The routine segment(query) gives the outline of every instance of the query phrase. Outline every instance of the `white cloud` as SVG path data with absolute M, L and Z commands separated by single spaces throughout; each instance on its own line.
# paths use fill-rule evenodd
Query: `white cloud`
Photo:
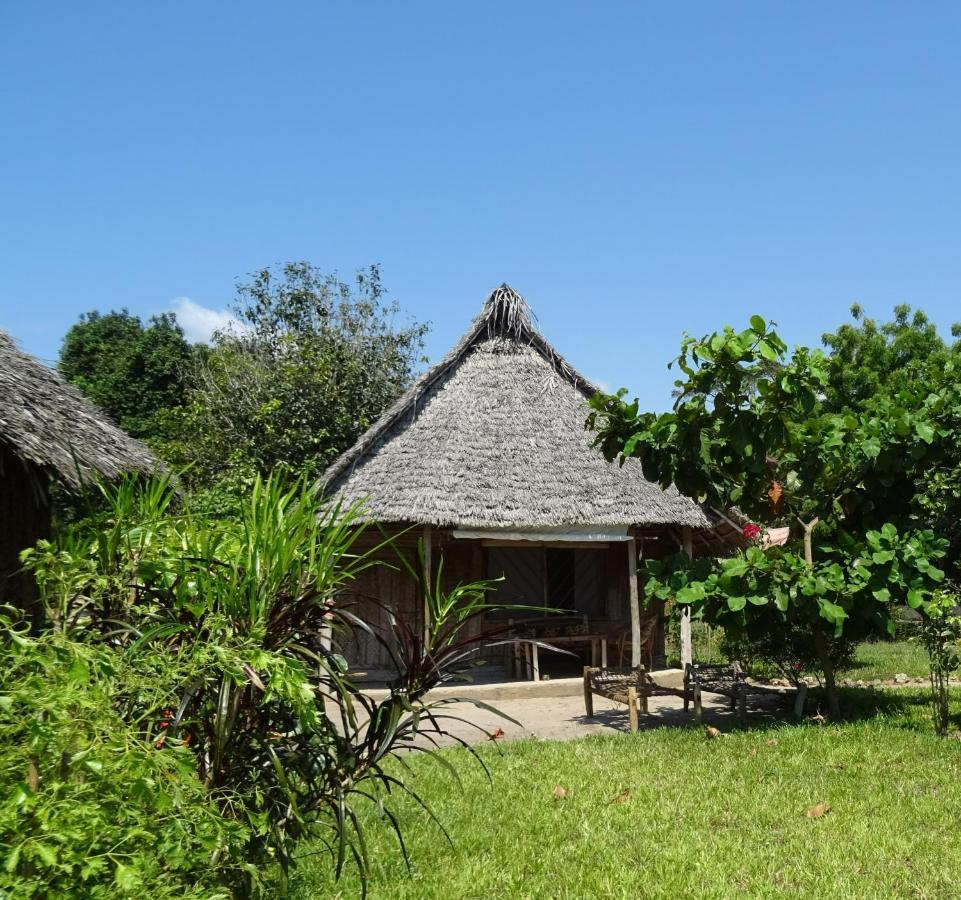
M 178 297 L 173 300 L 173 310 L 187 340 L 193 343 L 208 343 L 213 333 L 219 330 L 241 330 L 242 326 L 238 320 L 226 310 L 215 310 L 196 303 L 187 297 Z

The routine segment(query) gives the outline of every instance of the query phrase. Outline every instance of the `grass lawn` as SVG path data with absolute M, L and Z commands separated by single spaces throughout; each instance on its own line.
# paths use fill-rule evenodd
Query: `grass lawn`
M 530 741 L 480 749 L 492 772 L 492 786 L 463 750 L 444 754 L 461 772 L 462 784 L 436 762 L 425 757 L 411 758 L 412 784 L 451 832 L 453 848 L 413 801 L 399 801 L 396 807 L 413 862 L 408 874 L 389 828 L 368 815 L 372 898 L 505 898 L 809 896 L 826 897 L 958 897 L 961 885 L 961 742 L 938 739 L 931 733 L 924 691 L 915 691 L 845 692 L 845 710 L 865 717 L 840 726 L 790 725 L 745 730 L 709 740 L 699 728 L 669 729 L 559 743 Z M 295 875 L 295 897 L 357 897 L 360 883 L 353 874 L 335 884 L 324 856 L 309 856 Z M 822 802 L 832 809 L 817 819 L 805 812 Z M 558 785 L 567 791 L 561 800 L 552 795 Z
M 910 677 L 926 677 L 929 671 L 927 654 L 921 641 L 898 640 L 890 642 L 865 642 L 858 645 L 853 666 L 839 673 L 839 677 L 864 681 L 890 679 L 902 672 Z M 702 663 L 719 663 L 727 661 L 722 649 L 723 635 L 721 629 L 708 627 L 701 623 L 694 623 L 692 637 L 695 660 Z M 667 647 L 668 665 L 680 666 L 679 650 L 676 639 L 671 639 Z
M 892 678 L 896 673 L 904 673 L 911 677 L 927 677 L 929 670 L 928 658 L 923 645 L 918 641 L 897 641 L 895 642 L 868 642 L 860 644 L 857 649 L 854 666 L 841 673 L 841 677 L 867 680 Z

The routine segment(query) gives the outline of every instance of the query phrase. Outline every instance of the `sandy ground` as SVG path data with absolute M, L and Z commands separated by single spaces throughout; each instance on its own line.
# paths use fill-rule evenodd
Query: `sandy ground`
M 571 696 L 541 697 L 515 699 L 483 700 L 517 722 L 500 717 L 489 711 L 463 702 L 450 705 L 448 712 L 465 717 L 478 728 L 458 723 L 451 727 L 452 733 L 465 740 L 475 743 L 487 740 L 500 729 L 504 732 L 497 739 L 507 741 L 534 737 L 553 740 L 568 740 L 592 734 L 610 734 L 629 731 L 627 706 L 594 696 L 594 717 L 588 719 L 585 714 L 583 694 Z M 693 725 L 693 716 L 683 711 L 683 700 L 672 697 L 652 697 L 650 701 L 650 714 L 640 716 L 640 729 L 660 727 Z M 704 710 L 702 722 L 726 730 L 735 727 L 736 718 L 726 698 L 704 694 L 703 699 Z M 752 711 L 751 717 L 763 716 L 764 712 Z

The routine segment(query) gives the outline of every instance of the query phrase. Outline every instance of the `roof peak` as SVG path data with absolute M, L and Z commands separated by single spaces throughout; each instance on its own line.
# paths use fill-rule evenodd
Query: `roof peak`
M 523 296 L 516 291 L 505 282 L 490 293 L 485 302 L 480 317 L 487 325 L 488 333 L 513 337 L 517 337 L 536 332 L 533 312 Z
M 331 463 L 321 480 L 328 487 L 339 479 L 384 438 L 396 424 L 413 420 L 435 384 L 457 368 L 479 344 L 494 339 L 500 339 L 531 349 L 542 356 L 560 375 L 583 393 L 587 399 L 598 389 L 573 369 L 547 341 L 534 324 L 533 313 L 524 298 L 504 282 L 489 294 L 481 310 L 468 330 L 448 353 L 424 373 L 411 388 L 394 403 L 360 438 L 356 443 Z

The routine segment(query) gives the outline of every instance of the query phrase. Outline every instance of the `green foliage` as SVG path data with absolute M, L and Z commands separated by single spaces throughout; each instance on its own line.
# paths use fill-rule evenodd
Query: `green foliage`
M 693 620 L 691 624 L 691 646 L 693 662 L 703 664 L 720 664 L 731 661 L 724 650 L 727 640 L 723 629 L 708 624 L 700 620 Z M 665 647 L 667 667 L 681 668 L 681 623 L 679 617 L 669 614 L 665 622 Z
M 857 412 L 831 413 L 822 402 L 834 363 L 819 352 L 797 347 L 787 360 L 783 341 L 755 315 L 750 328 L 738 334 L 729 328 L 699 340 L 686 337 L 677 362 L 684 376 L 676 381 L 678 396 L 670 414 L 639 413 L 637 404 L 624 401 L 626 391 L 593 397 L 588 426 L 599 431 L 595 442 L 609 459 L 638 456 L 648 477 L 665 486 L 673 482 L 684 494 L 722 508 L 735 505 L 760 523 L 845 521 L 848 531 L 877 528 L 890 520 L 899 525 L 920 521 L 915 500 L 917 481 L 926 472 L 944 473 L 944 466 L 957 464 L 954 436 L 961 419 L 957 372 L 951 363 L 941 369 L 941 381 L 908 394 L 878 397 Z M 776 501 L 771 495 L 774 484 L 779 489 Z
M 786 348 L 779 336 L 755 315 L 749 328 L 739 333 L 728 327 L 699 341 L 686 335 L 676 363 L 684 377 L 677 380 L 678 395 L 671 413 L 640 413 L 637 402 L 625 403 L 626 389 L 612 395 L 599 394 L 592 399 L 588 427 L 599 431 L 596 443 L 607 458 L 639 457 L 646 477 L 665 487 L 673 482 L 686 495 L 725 507 L 736 501 L 749 507 L 765 503 L 770 481 L 769 448 L 784 445 L 791 421 L 812 411 L 823 376 L 816 365 L 820 358 L 807 353 L 797 354 L 787 365 L 782 361 Z M 778 364 L 772 376 L 769 363 Z
M 949 345 L 922 311 L 903 305 L 895 308 L 893 320 L 880 324 L 865 316 L 859 307 L 851 308 L 855 322 L 843 324 L 834 333 L 823 335 L 830 352 L 827 361 L 828 377 L 821 404 L 828 411 L 870 414 L 881 428 L 892 424 L 916 446 L 881 450 L 884 440 L 873 439 L 869 446 L 878 450 L 879 458 L 888 457 L 887 471 L 898 468 L 897 454 L 906 450 L 917 464 L 909 467 L 908 478 L 899 478 L 900 490 L 887 492 L 895 510 L 908 508 L 912 517 L 951 542 L 951 560 L 961 559 L 961 446 L 954 438 L 961 420 L 958 407 L 959 358 L 961 325 L 951 327 L 955 342 Z
M 212 349 L 203 357 L 195 371 L 189 404 L 170 424 L 179 436 L 168 452 L 173 462 L 189 466 L 193 483 L 236 499 L 247 492 L 255 479 L 283 466 L 294 473 L 317 477 L 334 458 L 347 449 L 409 385 L 422 357 L 425 324 L 397 325 L 398 304 L 387 303 L 377 266 L 359 272 L 351 285 L 304 262 L 286 264 L 278 273 L 267 268 L 239 287 L 235 312 L 243 328 L 216 335 Z
M 223 817 L 198 777 L 193 756 L 179 744 L 157 747 L 148 732 L 153 710 L 173 701 L 170 674 L 162 659 L 135 665 L 108 647 L 75 641 L 61 631 L 28 638 L 9 618 L 1 618 L 0 664 L 4 673 L 0 704 L 0 893 L 5 897 L 113 897 L 148 892 L 151 897 L 227 897 L 215 870 L 243 869 L 248 826 L 241 820 Z
M 938 592 L 923 604 L 924 615 L 920 638 L 927 650 L 930 667 L 930 695 L 932 715 L 936 732 L 943 737 L 948 733 L 950 705 L 949 683 L 951 675 L 961 667 L 961 619 L 958 615 L 958 596 L 950 592 Z
M 155 317 L 145 323 L 127 311 L 87 314 L 66 334 L 59 359 L 59 370 L 129 433 L 146 441 L 164 459 L 184 471 L 185 484 L 194 492 L 193 507 L 216 515 L 234 514 L 256 480 L 276 471 L 315 478 L 359 437 L 410 384 L 423 359 L 424 324 L 399 321 L 399 305 L 387 301 L 378 266 L 361 270 L 350 284 L 305 262 L 291 262 L 276 270 L 266 268 L 238 287 L 234 311 L 240 326 L 214 334 L 211 346 L 190 347 L 172 313 Z
M 893 609 L 898 602 L 917 608 L 927 604 L 946 577 L 937 563 L 945 556 L 946 543 L 930 532 L 901 533 L 889 523 L 881 530 L 867 532 L 863 545 L 857 546 L 850 535 L 840 534 L 842 546 L 821 546 L 823 558 L 809 567 L 803 556 L 787 547 L 760 548 L 754 545 L 725 559 L 691 559 L 682 553 L 645 563 L 647 596 L 690 605 L 694 614 L 724 627 L 727 634 L 759 641 L 766 632 L 801 626 L 810 633 L 820 619 L 830 625 L 836 639 L 846 630 L 849 641 L 882 631 L 894 635 Z
M 184 398 L 192 351 L 173 315 L 165 314 L 151 318 L 146 325 L 136 316 L 124 310 L 105 314 L 94 311 L 84 315 L 66 334 L 60 353 L 58 367 L 63 376 L 78 387 L 127 432 L 152 444 L 164 440 L 166 412 L 181 405 Z
M 929 530 L 904 534 L 898 532 L 894 525 L 887 523 L 879 531 L 868 531 L 865 536 L 866 542 L 853 557 L 850 568 L 850 593 L 868 594 L 880 603 L 903 602 L 916 609 L 929 603 L 945 579 L 945 571 L 937 565 L 946 555 L 947 543 Z M 825 552 L 832 552 L 833 548 L 826 547 Z
M 818 676 L 821 671 L 821 663 L 811 628 L 796 622 L 774 622 L 767 626 L 755 619 L 751 628 L 725 632 L 721 648 L 727 658 L 737 661 L 755 676 L 784 678 L 796 685 L 809 676 Z M 831 663 L 836 672 L 850 668 L 854 663 L 857 642 L 848 635 L 842 635 L 828 643 Z
M 828 377 L 822 404 L 831 411 L 860 411 L 868 407 L 875 398 L 913 392 L 918 384 L 928 385 L 940 382 L 945 366 L 958 352 L 958 345 L 949 346 L 938 333 L 936 327 L 920 309 L 912 312 L 911 307 L 903 304 L 895 307 L 893 320 L 882 323 L 865 316 L 860 306 L 856 304 L 850 310 L 855 323 L 844 323 L 834 332 L 823 335 L 822 341 L 830 351 L 827 364 Z M 957 336 L 958 325 L 953 330 Z
M 416 797 L 408 785 L 382 768 L 386 759 L 438 741 L 451 721 L 465 721 L 449 709 L 454 700 L 424 701 L 429 689 L 469 667 L 493 635 L 473 626 L 493 607 L 485 602 L 487 584 L 461 585 L 445 592 L 440 571 L 435 586 L 422 585 L 433 613 L 431 629 L 423 636 L 390 615 L 387 632 L 376 630 L 349 607 L 342 593 L 384 547 L 357 550 L 364 533 L 358 510 L 323 504 L 304 478 L 288 487 L 278 476 L 256 481 L 237 518 L 200 517 L 178 503 L 169 480 L 125 480 L 101 489 L 106 503 L 98 518 L 80 523 L 57 545 L 45 541 L 22 555 L 26 566 L 36 573 L 46 611 L 57 632 L 110 651 L 155 691 L 140 688 L 113 702 L 119 714 L 148 744 L 189 754 L 199 782 L 224 818 L 247 828 L 242 870 L 228 861 L 210 863 L 230 890 L 245 895 L 257 890 L 256 874 L 277 863 L 286 877 L 299 842 L 308 834 L 326 845 L 338 873 L 350 862 L 367 872 L 366 841 L 356 807 L 370 803 L 405 846 L 389 804 L 398 791 Z M 351 630 L 363 630 L 385 644 L 396 664 L 397 677 L 386 699 L 373 701 L 350 681 L 336 642 Z
M 917 480 L 952 451 L 961 411 L 957 385 L 949 381 L 940 393 L 883 399 L 856 413 L 826 411 L 822 401 L 829 384 L 829 365 L 823 354 L 798 346 L 787 359 L 785 343 L 756 315 L 741 333 L 728 328 L 700 340 L 685 336 L 677 363 L 681 373 L 673 411 L 663 414 L 639 413 L 637 402 L 625 403 L 624 394 L 594 396 L 587 425 L 598 430 L 596 443 L 608 458 L 639 457 L 647 476 L 665 486 L 674 483 L 686 495 L 724 509 L 735 505 L 763 525 L 799 525 L 787 547 L 763 550 L 753 545 L 736 558 L 694 565 L 679 560 L 648 564 L 654 595 L 701 606 L 702 614 L 733 632 L 781 627 L 808 627 L 818 647 L 831 705 L 837 703 L 827 628 L 835 636 L 858 637 L 891 629 L 890 602 L 901 599 L 917 606 L 945 574 L 934 562 L 945 555 L 946 542 L 919 526 L 915 497 Z M 815 550 L 815 528 L 821 541 Z
M 924 451 L 909 500 L 913 515 L 951 543 L 952 575 L 956 578 L 960 575 L 961 547 L 961 444 L 956 437 L 961 431 L 961 359 L 947 362 L 934 378 L 919 388 L 917 394 L 920 404 L 918 436 Z M 885 400 L 875 402 L 882 410 L 885 406 Z

